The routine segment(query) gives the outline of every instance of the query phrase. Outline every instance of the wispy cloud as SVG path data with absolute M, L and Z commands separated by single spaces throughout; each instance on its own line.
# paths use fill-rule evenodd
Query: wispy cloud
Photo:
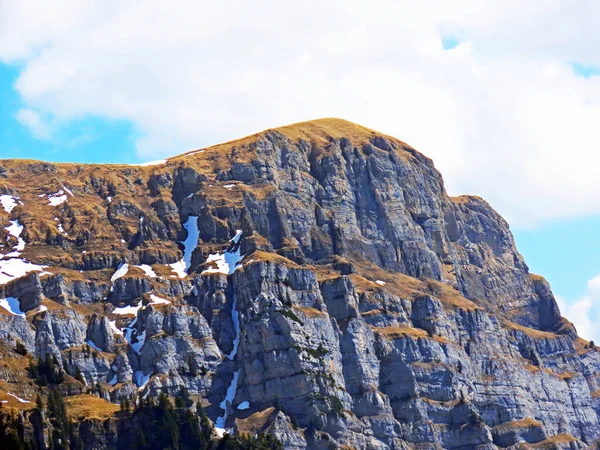
M 580 336 L 588 340 L 593 340 L 597 345 L 600 344 L 600 329 L 597 324 L 600 322 L 600 274 L 589 281 L 585 295 L 581 298 L 577 300 L 569 302 L 560 296 L 556 296 L 562 315 L 571 321 L 575 326 Z
M 51 135 L 50 127 L 42 118 L 39 113 L 30 109 L 21 109 L 16 113 L 15 117 L 20 124 L 28 128 L 33 136 L 37 139 L 48 139 Z

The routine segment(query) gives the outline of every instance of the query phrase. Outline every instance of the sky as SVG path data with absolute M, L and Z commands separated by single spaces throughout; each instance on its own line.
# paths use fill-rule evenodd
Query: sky
M 0 0 L 0 158 L 32 158 L 53 161 L 137 163 L 157 159 L 286 124 L 323 117 L 340 117 L 398 137 L 432 158 L 443 175 L 449 194 L 480 194 L 509 221 L 519 248 L 532 270 L 548 278 L 565 314 L 585 337 L 600 341 L 600 268 L 600 197 L 598 136 L 600 107 L 600 30 L 597 26 L 600 4 L 597 0 L 549 0 L 542 2 L 468 0 L 411 2 L 403 0 L 277 2 L 273 0 L 215 2 L 183 0 L 165 1 L 57 0 L 45 6 L 37 0 Z

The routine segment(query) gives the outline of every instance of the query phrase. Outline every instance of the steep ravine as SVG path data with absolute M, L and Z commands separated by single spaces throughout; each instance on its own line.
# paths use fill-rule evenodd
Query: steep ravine
M 324 119 L 284 127 L 175 157 L 155 166 L 57 164 L 14 160 L 0 160 L 0 219 L 5 232 L 0 235 L 0 397 L 5 407 L 20 410 L 26 429 L 42 445 L 53 425 L 35 410 L 35 395 L 50 393 L 26 368 L 38 360 L 56 359 L 57 380 L 49 380 L 64 394 L 78 434 L 92 448 L 121 448 L 139 423 L 115 409 L 125 399 L 135 404 L 166 397 L 188 399 L 181 409 L 204 410 L 220 434 L 274 434 L 286 449 L 448 449 L 595 448 L 600 437 L 600 353 L 594 345 L 578 337 L 575 328 L 561 315 L 549 286 L 541 276 L 531 274 L 517 250 L 508 225 L 484 200 L 473 196 L 449 197 L 433 162 L 403 142 L 341 119 Z M 93 395 L 93 408 L 75 407 L 86 402 Z

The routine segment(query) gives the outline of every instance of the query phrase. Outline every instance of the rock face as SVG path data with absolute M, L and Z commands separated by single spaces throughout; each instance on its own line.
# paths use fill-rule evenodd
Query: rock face
M 476 197 L 448 197 L 441 177 L 430 160 L 401 141 L 341 120 L 327 119 L 288 126 L 170 159 L 166 164 L 151 167 L 56 165 L 34 162 L 2 161 L 6 176 L 0 182 L 0 193 L 18 198 L 20 203 L 0 218 L 23 225 L 24 248 L 18 257 L 6 257 L 0 264 L 15 260 L 41 268 L 3 279 L 1 297 L 19 299 L 23 317 L 0 310 L 0 336 L 7 342 L 19 341 L 36 357 L 54 356 L 73 376 L 80 371 L 87 384 L 102 385 L 105 398 L 116 403 L 135 394 L 179 396 L 184 388 L 199 400 L 218 427 L 241 433 L 273 433 L 288 448 L 424 449 L 583 448 L 595 446 L 600 436 L 600 351 L 593 345 L 577 337 L 574 327 L 562 317 L 549 287 L 542 277 L 531 274 L 516 248 L 507 223 L 483 200 Z M 14 236 L 1 237 L 4 254 L 14 247 Z M 56 206 L 47 200 L 62 190 L 65 200 Z M 109 438 L 96 440 L 112 449 Z M 104 428 L 87 424 L 97 435 Z

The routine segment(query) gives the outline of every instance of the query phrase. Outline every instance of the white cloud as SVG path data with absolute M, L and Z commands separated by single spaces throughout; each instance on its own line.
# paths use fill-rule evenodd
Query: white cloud
M 556 296 L 557 302 L 561 311 L 562 315 L 569 319 L 575 326 L 579 335 L 585 339 L 594 341 L 596 345 L 600 344 L 600 329 L 597 325 L 600 320 L 600 274 L 588 282 L 586 293 L 581 299 L 571 302 L 567 302 L 562 297 Z
M 549 2 L 495 1 L 419 2 L 376 0 L 372 2 L 328 0 L 287 3 L 259 0 L 252 2 L 160 1 L 102 2 L 98 0 L 60 0 L 50 9 L 40 8 L 37 1 L 0 2 L 0 60 L 24 65 L 15 87 L 31 109 L 52 116 L 58 124 L 90 114 L 133 121 L 141 134 L 135 146 L 141 158 L 155 158 L 246 135 L 266 128 L 319 117 L 344 117 L 401 138 L 432 158 L 445 177 L 450 194 L 471 193 L 486 197 L 514 226 L 531 226 L 548 219 L 600 214 L 600 183 L 596 183 L 600 159 L 596 129 L 600 119 L 600 76 L 587 79 L 574 75 L 571 62 L 600 66 L 600 31 L 594 20 L 600 13 L 600 2 L 555 0 Z M 454 50 L 443 51 L 440 38 L 451 34 L 462 42 Z
M 21 109 L 16 113 L 15 117 L 19 123 L 28 128 L 33 136 L 38 139 L 45 139 L 49 138 L 51 134 L 49 126 L 47 125 L 37 112 L 30 109 Z

